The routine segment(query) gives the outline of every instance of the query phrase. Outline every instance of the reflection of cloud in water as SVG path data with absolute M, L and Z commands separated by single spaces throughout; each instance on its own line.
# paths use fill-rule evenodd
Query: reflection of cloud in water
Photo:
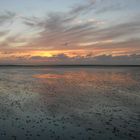
M 33 75 L 33 77 L 40 79 L 44 79 L 44 83 L 45 81 L 47 82 L 51 81 L 52 84 L 56 84 L 56 81 L 61 80 L 65 80 L 65 82 L 72 82 L 76 83 L 80 85 L 91 86 L 100 85 L 98 84 L 108 85 L 109 87 L 109 84 L 119 84 L 125 86 L 132 86 L 136 84 L 137 84 L 137 82 L 130 73 L 124 73 L 106 72 L 100 72 L 94 71 L 96 72 L 81 71 L 75 72 L 76 71 L 72 72 L 66 72 L 59 74 L 53 73 L 41 74 Z

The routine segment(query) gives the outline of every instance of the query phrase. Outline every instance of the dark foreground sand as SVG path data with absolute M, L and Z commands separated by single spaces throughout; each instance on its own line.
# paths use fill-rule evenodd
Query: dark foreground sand
M 79 140 L 140 140 L 140 68 L 58 68 L 54 69 L 40 68 L 8 68 L 0 68 L 0 140 L 74 140 L 72 139 Z

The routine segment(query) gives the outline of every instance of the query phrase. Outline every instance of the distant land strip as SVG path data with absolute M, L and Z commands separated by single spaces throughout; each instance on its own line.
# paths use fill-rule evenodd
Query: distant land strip
M 65 68 L 72 68 L 87 67 L 92 67 L 90 68 L 95 67 L 140 67 L 140 65 L 13 65 L 9 64 L 11 65 L 0 65 L 0 67 L 34 67 L 49 68 L 62 68 L 60 67 Z

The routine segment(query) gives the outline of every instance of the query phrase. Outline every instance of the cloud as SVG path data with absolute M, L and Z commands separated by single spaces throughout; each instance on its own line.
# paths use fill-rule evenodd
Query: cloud
M 17 15 L 13 12 L 9 11 L 3 11 L 5 12 L 1 12 L 0 15 L 0 25 L 4 25 L 6 23 L 12 23 L 14 19 L 16 16 Z
M 97 9 L 96 10 L 96 14 L 103 14 L 107 12 L 110 12 L 122 10 L 124 7 L 125 9 L 126 3 L 123 2 L 119 0 L 118 1 L 114 0 L 100 0 L 99 2 L 98 0 L 98 5 L 99 5 L 101 6 Z M 126 1 L 128 2 L 129 0 Z
M 2 37 L 8 34 L 10 32 L 7 30 L 3 30 L 5 31 L 0 31 L 0 37 Z
M 71 15 L 75 14 L 74 15 L 84 14 L 82 13 L 87 13 L 87 12 L 92 10 L 96 2 L 95 0 L 88 0 L 88 2 L 87 0 L 85 4 L 78 4 L 80 3 L 73 5 L 73 6 L 69 13 L 69 14 L 73 14 Z
M 92 56 L 91 54 L 87 54 L 87 56 L 83 56 L 69 57 L 68 56 L 63 54 L 60 54 L 49 58 L 41 57 L 36 58 L 34 57 L 29 58 L 32 60 L 37 60 L 38 58 L 38 62 L 43 62 L 43 64 L 91 64 L 95 65 L 98 64 L 115 65 L 134 65 L 132 64 L 137 65 L 135 64 L 139 65 L 140 63 L 140 55 L 132 54 L 133 55 L 128 55 L 116 56 L 108 55 Z
M 130 19 L 121 23 L 107 27 L 101 27 L 103 26 L 98 24 L 101 23 L 97 20 L 80 20 L 80 21 L 75 18 L 69 18 L 69 16 L 63 16 L 63 14 L 58 13 L 56 14 L 54 13 L 49 16 L 44 22 L 40 22 L 40 27 L 42 27 L 42 31 L 39 32 L 39 37 L 32 41 L 31 44 L 27 45 L 30 48 L 35 48 L 53 50 L 71 50 L 86 49 L 84 50 L 99 49 L 110 50 L 114 50 L 114 48 L 123 49 L 126 51 L 126 47 L 127 48 L 132 50 L 132 45 L 134 51 L 138 49 L 140 44 L 139 40 L 140 40 L 138 35 L 140 30 L 140 21 L 138 17 L 134 20 Z M 140 51 L 139 49 L 138 52 Z
M 100 24 L 100 21 L 99 21 L 95 19 L 80 19 L 80 15 L 82 14 L 82 16 L 88 12 L 92 11 L 95 1 L 88 1 L 87 3 L 83 4 L 78 4 L 72 7 L 69 11 L 65 12 L 52 12 L 48 14 L 47 15 L 47 16 L 42 19 L 38 19 L 37 17 L 25 18 L 23 19 L 25 24 L 31 28 L 40 28 L 42 31 L 39 32 L 39 36 L 37 40 L 36 38 L 31 45 L 30 43 L 29 46 L 33 46 L 35 47 L 40 46 L 40 48 L 48 48 L 61 49 L 64 47 L 71 47 L 75 45 L 76 43 L 80 42 L 81 38 L 83 41 L 84 39 L 95 27 L 96 26 Z M 61 45 L 63 44 L 69 44 L 67 45 Z
M 101 39 L 115 39 L 126 36 L 134 35 L 140 33 L 139 30 L 140 32 L 140 21 L 138 17 L 140 16 L 137 16 L 137 19 L 134 19 L 132 18 L 127 21 L 120 23 L 119 23 L 116 25 L 111 26 L 107 28 L 99 30 L 96 33 L 95 31 L 96 35 L 96 38 Z
M 122 47 L 122 49 L 128 47 L 125 45 L 123 46 L 122 44 L 128 44 L 128 43 L 132 44 L 129 40 L 133 38 L 135 39 L 132 42 L 136 41 L 136 44 L 139 46 L 138 42 L 136 40 L 137 38 L 139 39 L 138 35 L 140 34 L 140 24 L 139 15 L 136 15 L 110 25 L 110 26 L 106 25 L 109 24 L 104 20 L 100 20 L 93 17 L 87 18 L 84 17 L 84 14 L 93 14 L 94 9 L 96 12 L 96 7 L 98 3 L 107 3 L 102 5 L 106 7 L 104 9 L 103 7 L 99 10 L 108 10 L 112 8 L 112 11 L 116 6 L 116 9 L 122 7 L 123 5 L 120 0 L 118 1 L 120 2 L 114 2 L 112 7 L 111 8 L 112 4 L 109 0 L 107 2 L 103 0 L 99 1 L 91 0 L 85 0 L 87 1 L 83 4 L 78 4 L 72 7 L 69 11 L 65 12 L 51 12 L 46 16 L 42 18 L 34 17 L 23 18 L 24 22 L 25 25 L 36 30 L 40 29 L 38 32 L 38 37 L 30 41 L 32 42 L 28 44 L 24 47 L 36 49 L 34 48 L 49 50 L 64 50 L 93 49 L 93 50 L 97 48 L 98 46 L 98 49 L 103 48 L 108 50 L 112 48 L 117 47 L 119 48 Z M 112 40 L 112 42 L 107 42 L 108 40 Z M 80 44 L 85 44 L 83 45 L 78 45 Z M 128 45 L 129 49 L 130 45 Z
M 140 63 L 140 56 L 139 54 L 125 55 L 118 56 L 106 55 L 92 56 L 92 54 L 88 54 L 85 56 L 80 56 L 70 57 L 64 54 L 57 54 L 59 55 L 55 55 L 52 57 L 48 57 L 34 56 L 32 57 L 28 55 L 26 56 L 20 56 L 11 58 L 10 61 L 8 59 L 4 59 L 0 60 L 0 64 L 4 63 L 7 64 L 41 64 L 45 65 L 60 64 L 82 64 L 89 65 L 87 64 L 98 65 L 139 65 Z

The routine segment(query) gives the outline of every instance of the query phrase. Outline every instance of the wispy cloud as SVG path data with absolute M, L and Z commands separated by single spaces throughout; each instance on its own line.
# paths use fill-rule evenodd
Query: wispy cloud
M 3 11 L 5 12 L 1 12 L 0 15 L 0 25 L 2 25 L 6 23 L 12 23 L 14 19 L 16 16 L 17 15 L 13 12 L 9 11 Z
M 101 6 L 96 10 L 96 14 L 103 14 L 107 12 L 110 12 L 122 10 L 124 7 L 125 9 L 126 3 L 123 2 L 119 0 L 118 1 L 112 0 L 100 0 L 99 2 L 98 0 L 98 4 Z M 125 0 L 127 1 L 129 0 Z

